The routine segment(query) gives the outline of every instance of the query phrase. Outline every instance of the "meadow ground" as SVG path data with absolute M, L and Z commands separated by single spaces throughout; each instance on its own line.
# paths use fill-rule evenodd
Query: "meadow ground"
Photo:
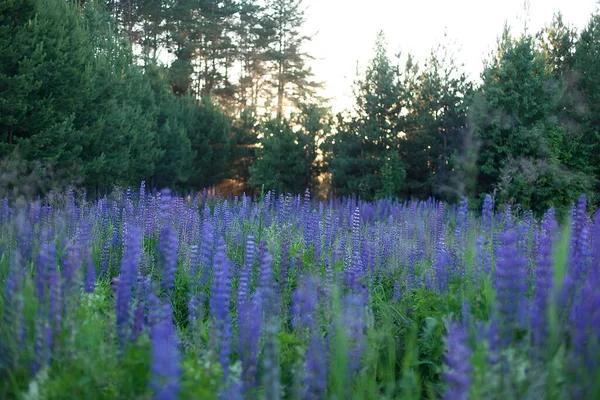
M 538 219 L 529 211 L 499 205 L 494 213 L 491 197 L 487 197 L 482 210 L 469 210 L 466 200 L 454 207 L 433 200 L 405 202 L 379 200 L 370 204 L 354 198 L 311 201 L 310 195 L 296 196 L 267 193 L 258 198 L 221 199 L 205 193 L 193 198 L 173 196 L 168 190 L 151 194 L 142 189 L 119 191 L 93 202 L 72 195 L 53 196 L 21 208 L 4 199 L 0 205 L 0 398 L 53 399 L 420 399 L 600 399 L 600 212 L 589 216 L 584 196 L 560 222 L 552 209 Z

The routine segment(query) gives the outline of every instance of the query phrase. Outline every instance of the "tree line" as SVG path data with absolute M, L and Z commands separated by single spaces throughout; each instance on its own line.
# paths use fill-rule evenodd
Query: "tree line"
M 418 198 L 433 196 L 453 202 L 464 195 L 476 200 L 492 192 L 498 201 L 542 211 L 551 206 L 566 207 L 582 192 L 592 196 L 600 190 L 598 125 L 600 117 L 600 14 L 593 15 L 581 33 L 563 21 L 559 13 L 541 32 L 516 34 L 505 28 L 494 51 L 486 60 L 480 83 L 471 82 L 447 45 L 434 48 L 426 60 L 418 61 L 409 54 L 390 57 L 384 34 L 377 36 L 373 57 L 354 83 L 354 109 L 335 115 L 320 96 L 304 46 L 311 38 L 304 32 L 305 10 L 301 0 L 110 0 L 105 2 L 54 0 L 6 0 L 0 4 L 0 195 L 23 192 L 40 193 L 61 185 L 75 185 L 94 193 L 119 185 L 133 185 L 145 180 L 150 187 L 196 190 L 231 179 L 248 191 L 263 188 L 298 193 L 307 189 L 344 196 Z

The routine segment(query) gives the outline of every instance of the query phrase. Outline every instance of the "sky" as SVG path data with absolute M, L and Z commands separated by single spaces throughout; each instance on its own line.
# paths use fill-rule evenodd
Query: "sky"
M 353 105 L 351 86 L 356 77 L 357 61 L 362 68 L 372 56 L 377 31 L 384 30 L 391 54 L 409 52 L 422 61 L 439 42 L 452 42 L 459 63 L 464 63 L 466 71 L 473 80 L 477 80 L 482 70 L 484 56 L 495 48 L 497 38 L 502 32 L 505 21 L 513 28 L 513 32 L 522 32 L 526 19 L 529 32 L 536 32 L 551 21 L 555 12 L 562 12 L 564 21 L 582 30 L 596 8 L 597 0 L 529 0 L 529 17 L 524 19 L 524 0 L 303 0 L 307 8 L 305 26 L 308 33 L 314 35 L 312 42 L 305 49 L 316 58 L 311 64 L 317 81 L 326 82 L 323 95 L 331 99 L 330 103 L 335 113 Z

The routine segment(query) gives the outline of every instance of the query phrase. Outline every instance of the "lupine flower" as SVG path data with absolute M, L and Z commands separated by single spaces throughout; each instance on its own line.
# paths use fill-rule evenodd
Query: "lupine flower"
M 297 330 L 310 330 L 314 327 L 315 321 L 315 314 L 317 310 L 318 302 L 318 293 L 317 289 L 319 285 L 319 281 L 311 277 L 307 277 L 292 294 L 292 325 Z
M 151 369 L 152 377 L 151 386 L 153 390 L 155 400 L 175 400 L 179 398 L 180 385 L 179 381 L 181 373 L 177 334 L 173 325 L 172 312 L 170 305 L 167 302 L 162 308 L 162 314 L 160 318 L 152 328 L 151 332 L 152 348 L 152 360 Z
M 238 297 L 238 326 L 239 332 L 238 349 L 238 353 L 242 363 L 243 372 L 244 390 L 246 391 L 253 388 L 256 383 L 258 363 L 258 359 L 260 351 L 260 343 L 262 323 L 262 295 L 259 289 L 250 301 L 240 303 Z
M 125 341 L 129 334 L 131 318 L 131 311 L 132 291 L 137 274 L 137 269 L 142 242 L 142 234 L 141 229 L 134 227 L 130 228 L 127 240 L 127 245 L 123 259 L 117 287 L 116 316 L 116 321 L 119 344 L 121 348 L 125 345 Z
M 514 331 L 517 327 L 518 316 L 519 308 L 523 306 L 525 292 L 526 288 L 525 283 L 526 276 L 525 269 L 526 261 L 523 256 L 519 253 L 516 245 L 517 237 L 515 230 L 510 230 L 505 232 L 501 235 L 502 245 L 498 250 L 498 257 L 496 261 L 495 281 L 497 292 L 497 303 L 499 315 L 501 322 L 501 336 L 504 344 L 510 342 Z
M 251 277 L 253 272 L 254 266 L 255 245 L 254 236 L 249 235 L 246 242 L 246 247 L 244 263 L 241 270 L 240 275 L 238 279 L 238 286 L 237 290 L 238 302 L 241 303 L 245 302 L 247 300 L 249 293 L 249 286 Z
M 491 195 L 486 194 L 483 204 L 482 211 L 482 226 L 485 232 L 490 232 L 492 224 L 493 218 L 493 201 Z
M 287 285 L 288 275 L 288 270 L 290 262 L 289 253 L 289 239 L 285 238 L 283 242 L 281 248 L 281 257 L 280 272 L 280 276 L 279 280 L 280 290 L 283 291 Z
M 215 333 L 218 338 L 219 352 L 219 360 L 224 372 L 225 380 L 227 380 L 229 369 L 229 358 L 231 350 L 231 342 L 232 332 L 229 305 L 231 294 L 230 265 L 225 253 L 225 240 L 220 236 L 217 249 L 214 261 L 211 296 L 210 299 L 210 312 L 213 317 L 215 326 Z
M 304 391 L 302 394 L 302 399 L 313 400 L 317 400 L 326 398 L 327 390 L 327 362 L 325 345 L 318 332 L 314 332 L 311 336 L 310 344 L 307 351 L 304 366 Z
M 467 344 L 468 336 L 464 328 L 455 322 L 451 322 L 448 327 L 447 335 L 445 339 L 446 353 L 444 360 L 447 367 L 446 371 L 442 374 L 442 379 L 448 386 L 442 398 L 449 400 L 467 400 L 469 397 L 469 392 L 471 384 L 471 378 L 470 376 L 472 368 L 470 359 L 471 355 L 471 350 Z
M 202 242 L 201 247 L 200 262 L 203 269 L 201 277 L 199 283 L 200 286 L 204 285 L 208 279 L 209 274 L 212 269 L 213 261 L 213 247 L 214 243 L 213 228 L 211 223 L 208 219 L 203 223 L 202 232 Z
M 174 282 L 177 265 L 178 241 L 177 233 L 173 230 L 169 223 L 162 227 L 159 244 L 159 252 L 164 275 L 163 276 L 162 287 L 167 293 L 171 294 L 174 286 Z
M 395 301 L 399 301 L 401 298 L 401 293 L 400 282 L 397 280 L 394 281 L 393 292 L 393 300 Z
M 547 316 L 551 291 L 553 284 L 553 260 L 552 256 L 553 248 L 553 239 L 558 226 L 555 218 L 553 212 L 548 212 L 545 217 L 539 235 L 539 246 L 537 252 L 535 275 L 535 295 L 531 315 L 532 330 L 534 344 L 541 345 L 545 342 L 547 335 Z
M 260 245 L 260 274 L 258 286 L 263 296 L 264 301 L 263 305 L 268 312 L 273 312 L 274 310 L 273 283 L 272 256 L 267 251 L 265 242 L 263 241 Z
M 365 331 L 366 327 L 365 320 L 365 305 L 363 296 L 356 294 L 350 294 L 345 297 L 343 302 L 344 306 L 342 316 L 342 323 L 350 344 L 349 353 L 349 370 L 352 375 L 360 369 L 360 361 L 365 345 Z

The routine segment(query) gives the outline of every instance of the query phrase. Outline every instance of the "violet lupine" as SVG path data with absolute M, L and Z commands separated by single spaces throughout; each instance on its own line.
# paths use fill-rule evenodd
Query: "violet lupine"
M 280 292 L 284 291 L 287 285 L 288 275 L 288 269 L 290 265 L 289 246 L 289 239 L 285 238 L 283 242 L 281 248 L 280 276 L 279 280 Z
M 175 400 L 179 398 L 180 386 L 179 380 L 181 374 L 180 359 L 177 334 L 173 322 L 171 306 L 167 303 L 162 306 L 161 315 L 151 329 L 152 353 L 151 371 L 152 375 L 151 385 L 154 395 L 154 400 Z
M 435 256 L 433 264 L 433 269 L 435 276 L 435 290 L 439 293 L 443 293 L 447 290 L 449 282 L 449 264 L 448 255 L 445 247 L 443 231 L 438 237 L 438 241 L 435 252 Z
M 318 292 L 319 282 L 317 279 L 307 276 L 295 290 L 292 295 L 292 326 L 303 335 L 305 335 L 311 331 L 315 326 L 316 321 L 315 316 L 318 305 Z
M 333 269 L 332 264 L 334 264 L 333 257 L 332 255 L 331 261 L 329 258 L 325 258 L 325 274 L 324 291 L 327 298 L 331 298 L 333 282 L 334 277 L 333 274 Z
M 465 197 L 463 197 L 460 202 L 458 209 L 457 218 L 457 223 L 455 231 L 455 240 L 454 251 L 460 256 L 464 255 L 465 249 L 467 245 L 466 241 L 468 236 L 469 227 L 468 208 L 468 199 Z M 459 263 L 461 277 L 464 275 L 464 266 L 461 261 L 460 265 Z M 458 259 L 462 261 L 462 256 Z
M 345 296 L 343 303 L 342 318 L 343 327 L 346 333 L 349 344 L 348 365 L 350 374 L 353 375 L 359 370 L 361 357 L 365 347 L 365 333 L 366 325 L 365 302 L 364 296 L 357 294 L 349 294 Z
M 482 227 L 484 231 L 489 234 L 492 230 L 493 214 L 493 200 L 491 195 L 487 194 L 486 195 L 483 202 L 482 211 Z
M 231 344 L 232 334 L 231 319 L 229 307 L 231 296 L 231 278 L 230 263 L 226 256 L 226 252 L 225 241 L 223 237 L 219 237 L 218 242 L 217 249 L 214 260 L 211 294 L 209 305 L 211 314 L 214 321 L 214 329 L 215 335 L 218 339 L 219 357 L 219 361 L 223 369 L 225 380 L 226 382 L 229 372 L 229 359 L 231 351 Z
M 582 266 L 583 256 L 581 252 L 586 233 L 585 228 L 586 222 L 587 200 L 585 195 L 581 195 L 578 201 L 577 207 L 573 209 L 572 228 L 568 262 L 563 284 L 561 296 L 561 302 L 564 308 L 564 313 L 569 311 L 575 295 L 576 287 L 583 279 L 583 268 Z
M 263 296 L 264 302 L 263 306 L 268 313 L 275 312 L 274 295 L 273 291 L 274 289 L 273 280 L 272 257 L 268 252 L 266 248 L 266 244 L 263 240 L 259 245 L 260 251 L 260 268 L 259 273 L 260 273 L 258 285 L 257 285 Z
M 208 219 L 204 221 L 202 229 L 202 242 L 200 250 L 200 262 L 202 266 L 202 273 L 199 282 L 198 281 L 199 286 L 203 286 L 207 281 L 209 276 L 212 269 L 214 253 L 213 249 L 214 247 L 214 239 L 212 223 Z
M 314 332 L 311 336 L 309 347 L 308 347 L 304 364 L 304 373 L 302 398 L 308 400 L 319 400 L 327 397 L 327 376 L 328 372 L 325 343 L 318 332 Z
M 280 351 L 278 337 L 279 328 L 275 317 L 270 317 L 266 322 L 266 326 L 264 331 L 265 337 L 265 341 L 263 349 L 263 355 L 262 359 L 263 363 L 263 388 L 264 400 L 281 400 L 281 394 L 279 356 Z
M 549 210 L 546 214 L 538 234 L 539 245 L 537 252 L 535 274 L 535 294 L 530 316 L 532 327 L 532 336 L 534 344 L 539 345 L 543 345 L 546 340 L 548 332 L 548 322 L 547 317 L 550 298 L 550 294 L 553 284 L 553 243 L 555 234 L 558 228 L 557 222 L 554 216 L 553 210 Z
M 393 300 L 395 301 L 399 301 L 401 298 L 401 293 L 400 282 L 397 280 L 394 281 L 393 292 Z
M 526 261 L 522 255 L 518 252 L 517 245 L 517 236 L 515 230 L 510 230 L 501 234 L 500 238 L 502 242 L 501 246 L 498 250 L 498 256 L 496 260 L 495 280 L 497 296 L 497 304 L 501 330 L 501 337 L 504 344 L 508 344 L 512 339 L 513 334 L 518 325 L 519 310 L 523 308 L 526 288 L 526 270 L 525 272 Z
M 125 345 L 126 339 L 130 336 L 132 292 L 137 275 L 137 270 L 142 243 L 142 230 L 136 227 L 130 227 L 127 239 L 126 237 L 127 245 L 123 257 L 120 274 L 117 287 L 116 316 L 117 336 L 121 351 Z
M 84 287 L 86 292 L 90 293 L 94 292 L 96 279 L 96 268 L 91 249 L 91 236 L 90 225 L 87 220 L 83 220 L 80 225 L 78 242 L 79 240 L 79 245 L 80 255 L 82 262 L 85 267 L 85 274 Z
M 54 242 L 49 239 L 43 242 L 41 248 L 40 252 L 37 258 L 36 273 L 36 292 L 39 302 L 43 305 L 47 303 L 48 290 L 51 286 L 52 275 L 56 268 L 57 257 L 56 250 L 56 246 Z
M 253 235 L 249 235 L 246 241 L 244 263 L 240 272 L 238 280 L 237 295 L 238 303 L 241 304 L 247 300 L 249 296 L 250 282 L 253 272 L 254 268 L 255 250 L 255 240 Z
M 256 384 L 259 355 L 260 353 L 260 343 L 263 313 L 262 312 L 262 294 L 259 289 L 250 300 L 240 303 L 238 298 L 238 329 L 239 333 L 238 344 L 238 353 L 242 363 L 244 391 L 254 388 Z
M 177 259 L 179 243 L 177 234 L 168 223 L 161 229 L 160 239 L 158 247 L 160 257 L 163 270 L 163 275 L 162 288 L 170 295 L 173 290 L 177 265 Z
M 107 239 L 103 241 L 101 250 L 100 255 L 100 278 L 104 278 L 108 277 L 110 257 L 110 251 L 111 245 L 110 241 Z
M 463 329 L 468 330 L 470 325 L 471 317 L 471 311 L 469 302 L 468 298 L 464 297 L 463 300 L 461 309 L 462 325 Z
M 56 352 L 58 349 L 58 339 L 62 330 L 63 316 L 63 310 L 64 310 L 62 298 L 63 283 L 56 264 L 54 264 L 48 274 L 50 287 L 48 315 L 49 327 L 49 335 L 51 335 L 50 343 L 52 344 L 52 350 Z
M 470 359 L 471 357 L 471 350 L 467 343 L 468 339 L 468 335 L 465 329 L 455 322 L 451 322 L 448 327 L 448 331 L 445 339 L 446 353 L 444 359 L 447 370 L 442 375 L 442 380 L 446 383 L 447 387 L 442 399 L 449 400 L 467 400 L 469 397 L 469 393 L 471 385 L 471 374 L 472 368 Z

